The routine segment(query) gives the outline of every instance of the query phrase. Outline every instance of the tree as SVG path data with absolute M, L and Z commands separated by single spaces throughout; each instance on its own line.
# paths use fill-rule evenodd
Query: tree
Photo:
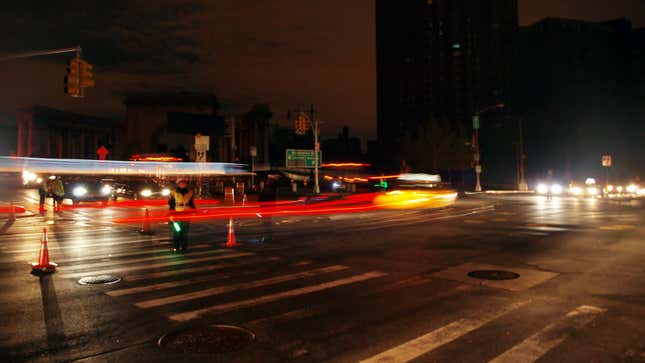
M 440 121 L 435 118 L 419 123 L 415 131 L 407 133 L 402 142 L 402 153 L 406 161 L 417 171 L 438 173 L 441 170 L 445 171 L 456 170 L 462 170 L 469 167 L 472 156 L 472 152 L 468 144 L 468 137 L 465 126 L 460 123 L 446 120 Z

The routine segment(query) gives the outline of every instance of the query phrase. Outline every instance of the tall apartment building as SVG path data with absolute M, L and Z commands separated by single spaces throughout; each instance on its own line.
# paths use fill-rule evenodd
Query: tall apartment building
M 510 93 L 513 40 L 517 27 L 517 0 L 408 0 L 404 1 L 376 0 L 377 96 L 378 141 L 382 158 L 390 165 L 400 162 L 400 142 L 406 133 L 414 132 L 418 123 L 434 117 L 462 122 L 469 124 L 472 114 L 482 108 L 500 102 L 506 102 Z

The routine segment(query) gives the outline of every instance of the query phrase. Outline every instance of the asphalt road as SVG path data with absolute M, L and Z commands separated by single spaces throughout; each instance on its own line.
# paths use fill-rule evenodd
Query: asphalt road
M 226 220 L 191 224 L 189 253 L 183 256 L 169 253 L 169 226 L 155 222 L 153 236 L 138 235 L 136 225 L 113 224 L 111 220 L 133 209 L 80 209 L 21 218 L 12 223 L 0 219 L 0 362 L 191 362 L 196 360 L 219 362 L 556 362 L 645 362 L 645 235 L 643 204 L 560 198 L 549 201 L 533 196 L 497 195 L 471 195 L 459 200 L 454 207 L 438 210 L 373 211 L 365 213 L 273 218 L 273 240 L 261 243 L 264 232 L 260 219 L 235 221 L 236 237 L 241 246 L 225 249 Z M 220 353 L 199 353 L 180 351 L 194 346 L 183 330 L 202 333 L 213 324 L 238 326 L 255 333 L 255 340 L 245 345 L 219 334 L 204 349 L 239 349 Z M 31 275 L 29 263 L 37 259 L 42 227 L 48 227 L 50 257 L 60 265 L 56 273 L 41 277 Z M 83 277 L 107 274 L 123 278 L 112 285 L 81 285 L 76 282 Z M 488 280 L 468 276 L 474 271 L 502 271 L 491 276 L 516 279 Z M 168 333 L 187 344 L 158 347 L 158 339 Z M 28 202 L 32 196 L 19 195 Z

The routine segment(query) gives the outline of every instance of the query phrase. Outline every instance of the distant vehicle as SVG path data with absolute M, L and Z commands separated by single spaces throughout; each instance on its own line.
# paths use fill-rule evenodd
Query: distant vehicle
M 569 184 L 568 194 L 577 197 L 600 197 L 600 190 L 597 186 L 594 178 L 587 178 L 584 185 L 573 183 Z
M 68 177 L 63 179 L 63 183 L 65 191 L 64 199 L 70 199 L 74 205 L 78 204 L 81 202 L 96 201 L 100 201 L 104 206 L 108 204 L 109 200 L 115 198 L 115 194 L 113 186 L 111 185 L 112 179 L 87 178 L 79 177 Z
M 562 195 L 564 191 L 563 185 L 557 182 L 541 182 L 536 185 L 536 192 L 541 195 Z
M 135 200 L 156 199 L 161 199 L 169 197 L 172 188 L 157 181 L 147 180 L 131 180 L 123 182 L 120 185 L 115 191 L 117 196 Z
M 22 183 L 23 187 L 28 188 L 35 187 L 42 183 L 43 182 L 43 178 L 37 174 L 25 169 L 22 173 Z

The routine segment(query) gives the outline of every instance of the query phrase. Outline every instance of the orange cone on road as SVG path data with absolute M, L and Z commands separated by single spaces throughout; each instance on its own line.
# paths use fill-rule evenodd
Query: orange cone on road
M 41 246 L 39 255 L 39 259 L 37 263 L 32 263 L 32 271 L 45 272 L 54 272 L 57 266 L 57 264 L 49 260 L 48 248 L 47 243 L 48 242 L 47 235 L 47 231 L 45 227 L 43 230 L 43 237 L 41 241 Z
M 239 245 L 236 241 L 234 229 L 233 224 L 233 219 L 229 217 L 228 232 L 227 241 L 225 245 L 227 247 L 231 248 Z
M 143 225 L 142 229 L 140 231 L 141 235 L 142 234 L 150 235 L 154 233 L 152 232 L 149 217 L 149 212 L 147 207 L 145 210 L 145 213 Z

